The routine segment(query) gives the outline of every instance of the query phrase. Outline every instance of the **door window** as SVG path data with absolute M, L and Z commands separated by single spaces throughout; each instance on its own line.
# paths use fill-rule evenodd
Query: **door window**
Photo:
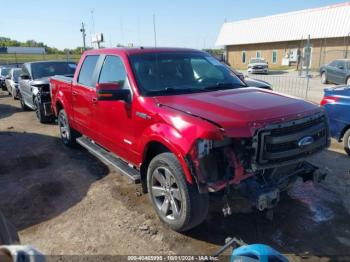
M 80 71 L 78 78 L 78 83 L 79 83 L 85 86 L 91 87 L 95 87 L 96 84 L 96 80 L 94 80 L 94 73 L 99 56 L 97 55 L 93 55 L 89 56 L 86 56 L 81 68 Z
M 22 68 L 22 74 L 25 75 L 29 76 L 31 78 L 29 71 L 27 68 L 27 66 L 23 65 Z
M 129 83 L 127 78 L 127 74 L 123 63 L 120 57 L 116 56 L 107 56 L 103 64 L 100 75 L 99 79 L 99 83 L 115 83 L 119 84 L 122 88 L 127 89 L 129 88 Z
M 345 61 L 340 61 L 342 60 L 338 61 L 337 66 L 338 69 L 341 70 L 345 70 Z

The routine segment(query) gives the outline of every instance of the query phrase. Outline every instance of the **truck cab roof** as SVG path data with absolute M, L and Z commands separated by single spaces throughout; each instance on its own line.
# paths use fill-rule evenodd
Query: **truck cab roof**
M 91 55 L 96 54 L 123 54 L 121 53 L 128 55 L 138 54 L 149 53 L 157 53 L 178 52 L 190 52 L 201 53 L 203 52 L 195 49 L 185 48 L 179 48 L 159 47 L 134 47 L 130 48 L 126 47 L 121 47 L 123 48 L 111 48 L 99 49 L 89 50 L 84 53 Z

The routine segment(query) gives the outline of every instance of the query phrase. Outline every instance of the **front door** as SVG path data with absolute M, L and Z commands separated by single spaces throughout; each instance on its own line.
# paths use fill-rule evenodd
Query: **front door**
M 94 140 L 96 140 L 98 135 L 95 124 L 93 120 L 95 108 L 97 100 L 96 90 L 97 72 L 97 64 L 99 59 L 99 55 L 90 55 L 86 56 L 80 69 L 79 75 L 76 83 L 72 84 L 73 117 L 74 123 L 76 128 L 85 135 Z
M 134 151 L 135 145 L 135 122 L 133 119 L 133 102 L 117 101 L 98 101 L 96 108 L 95 115 L 99 133 L 98 143 L 110 150 L 122 158 L 131 161 L 136 158 L 136 152 Z M 98 81 L 98 83 L 118 83 L 122 88 L 131 90 L 130 85 L 123 61 L 119 56 L 113 55 L 107 55 L 104 60 Z
M 27 79 L 21 79 L 19 83 L 21 95 L 26 104 L 30 105 L 32 107 L 34 106 L 33 103 L 32 87 L 31 86 L 32 76 L 28 69 L 28 68 L 25 64 L 22 68 L 22 74 L 27 76 L 29 78 Z

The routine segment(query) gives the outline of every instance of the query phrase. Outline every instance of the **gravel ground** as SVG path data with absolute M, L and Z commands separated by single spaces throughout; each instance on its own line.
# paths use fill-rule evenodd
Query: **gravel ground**
M 247 243 L 266 243 L 287 254 L 297 262 L 302 255 L 317 261 L 320 257 L 326 260 L 334 256 L 350 256 L 350 160 L 344 153 L 340 144 L 334 143 L 330 149 L 314 157 L 311 161 L 329 169 L 330 174 L 323 184 L 315 186 L 311 183 L 303 184 L 299 183 L 292 187 L 276 209 L 272 222 L 259 212 L 253 211 L 242 202 L 234 203 L 235 214 L 225 218 L 217 211 L 212 211 L 202 225 L 184 234 L 175 233 L 164 227 L 158 220 L 148 199 L 148 195 L 142 195 L 139 185 L 130 184 L 129 181 L 82 149 L 69 149 L 63 146 L 58 137 L 58 129 L 56 125 L 42 125 L 38 123 L 33 112 L 21 112 L 19 103 L 0 90 L 0 208 L 11 222 L 18 228 L 22 243 L 34 245 L 47 255 L 113 255 L 212 254 L 229 236 L 242 238 Z

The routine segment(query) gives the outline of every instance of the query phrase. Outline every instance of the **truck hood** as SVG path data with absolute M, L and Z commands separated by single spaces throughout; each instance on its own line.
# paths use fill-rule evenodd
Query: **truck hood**
M 268 123 L 284 121 L 290 119 L 294 119 L 302 117 L 311 113 L 311 111 L 320 111 L 319 107 L 303 100 L 256 88 L 241 88 L 235 89 L 220 91 L 191 94 L 171 96 L 162 96 L 156 98 L 161 106 L 165 106 L 206 120 L 217 125 L 218 127 L 223 128 L 227 135 L 246 137 L 252 136 L 257 128 L 264 126 Z
M 31 85 L 48 85 L 49 83 L 49 81 L 50 77 L 42 77 L 44 78 L 35 79 L 31 81 Z

